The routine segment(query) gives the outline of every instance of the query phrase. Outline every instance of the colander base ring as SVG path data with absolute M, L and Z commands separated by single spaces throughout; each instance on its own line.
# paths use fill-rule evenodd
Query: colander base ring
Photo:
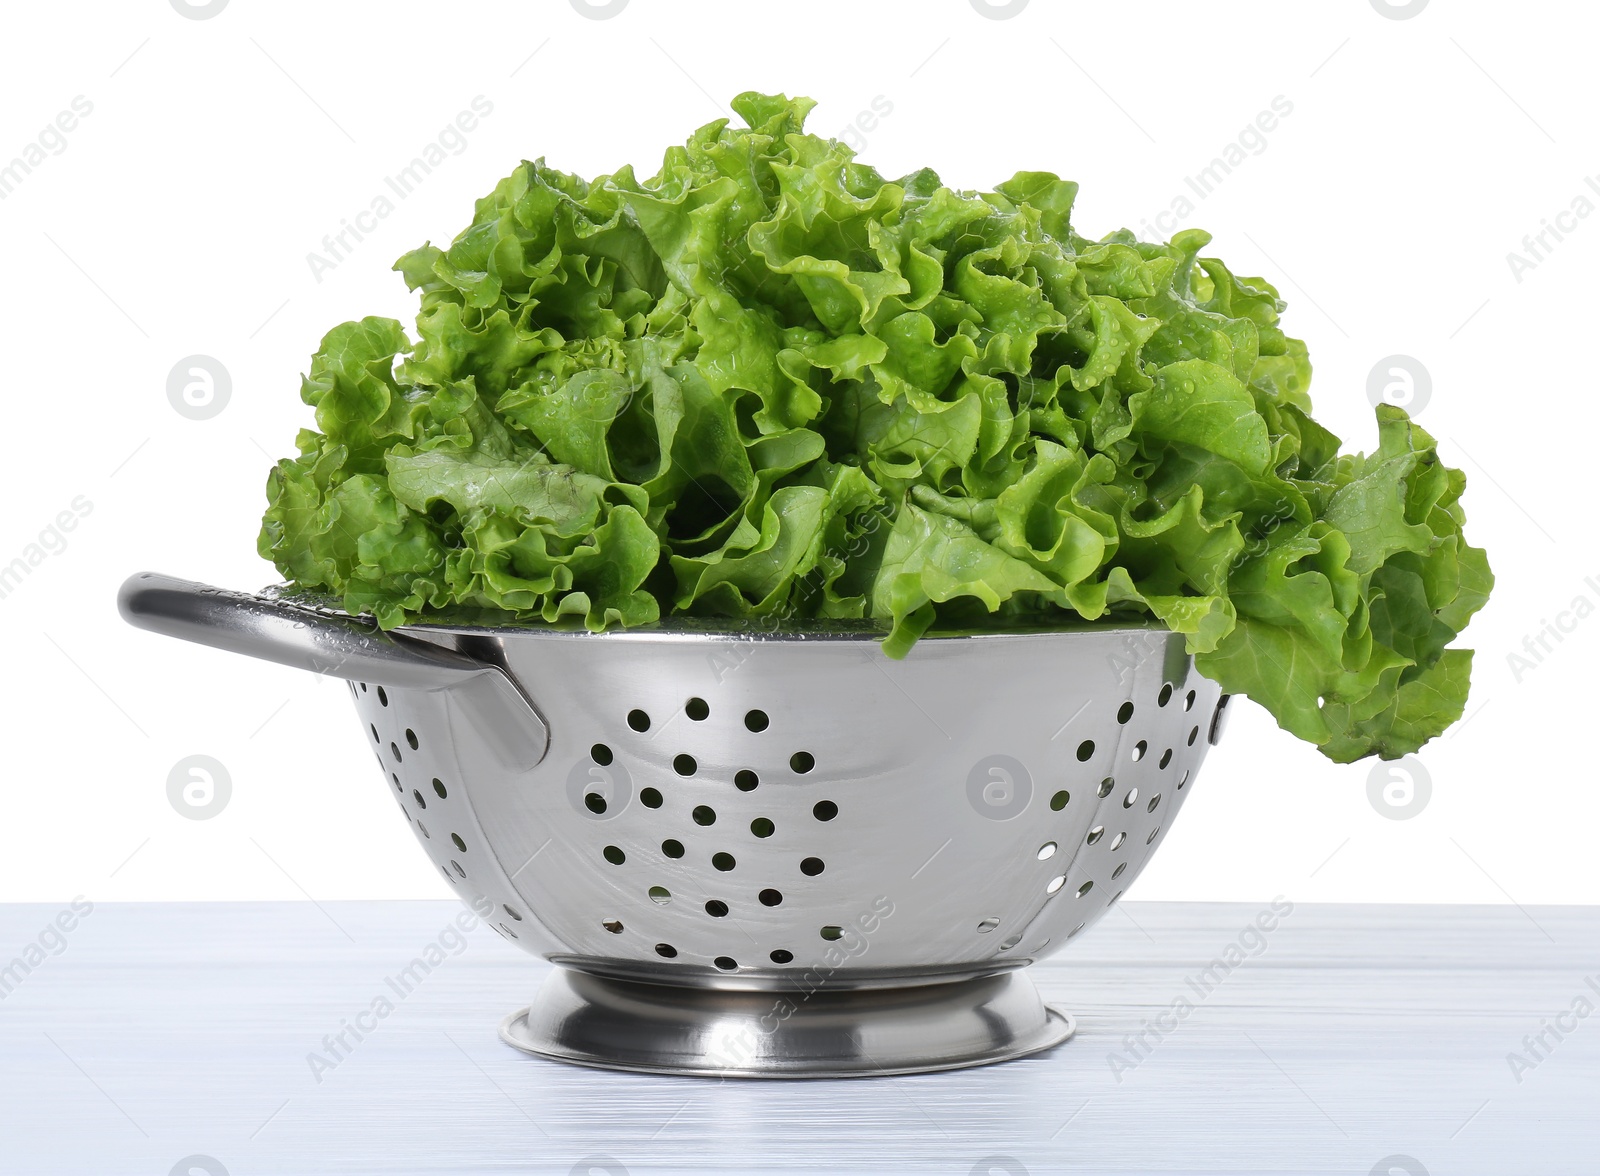
M 509 1045 L 544 1058 L 591 1067 L 682 1076 L 772 1078 L 889 1076 L 992 1064 L 1047 1050 L 1073 1036 L 1074 1018 L 1042 1001 L 1032 981 L 1018 970 L 954 983 L 891 989 L 773 992 L 716 990 L 623 981 L 557 967 L 543 985 L 534 1004 L 504 1019 L 499 1035 Z

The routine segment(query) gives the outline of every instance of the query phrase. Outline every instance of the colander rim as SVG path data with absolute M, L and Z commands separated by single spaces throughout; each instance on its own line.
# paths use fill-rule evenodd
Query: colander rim
M 772 629 L 757 618 L 743 623 L 734 618 L 670 616 L 650 624 L 593 632 L 579 622 L 551 623 L 532 621 L 492 624 L 443 616 L 393 627 L 392 632 L 423 637 L 460 636 L 499 638 L 528 636 L 555 639 L 630 641 L 874 642 L 881 641 L 891 631 L 888 623 L 872 620 L 813 620 Z M 931 630 L 920 638 L 918 644 L 981 640 L 988 641 L 1159 633 L 1179 637 L 1158 620 L 1121 617 L 1112 620 L 1008 625 L 1001 627 Z M 348 613 L 333 597 L 281 584 L 263 589 L 260 595 L 317 615 L 377 624 L 373 615 Z

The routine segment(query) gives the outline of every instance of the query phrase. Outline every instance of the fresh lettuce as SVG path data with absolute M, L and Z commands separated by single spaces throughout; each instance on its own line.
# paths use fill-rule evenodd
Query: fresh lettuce
M 1191 230 L 1154 245 L 1123 231 L 1090 241 L 1070 224 L 1076 185 L 1044 172 L 1021 172 L 992 192 L 951 191 L 928 169 L 888 182 L 841 144 L 803 132 L 810 100 L 745 93 L 732 106 L 749 126 L 705 125 L 644 181 L 627 168 L 591 182 L 526 161 L 477 204 L 473 223 L 446 248 L 423 245 L 395 265 L 420 298 L 415 341 L 392 319 L 344 323 L 325 336 L 301 388 L 318 424 L 272 472 L 258 550 L 299 586 L 331 592 L 386 627 L 460 608 L 496 610 L 508 620 L 576 621 L 592 629 L 647 624 L 670 612 L 783 624 L 818 618 L 876 618 L 896 658 L 928 631 L 1151 617 L 1184 636 L 1201 670 L 1337 760 L 1410 753 L 1462 714 L 1472 654 L 1448 648 L 1493 584 L 1485 554 L 1463 540 L 1462 474 L 1440 463 L 1433 440 L 1396 407 L 1379 407 L 1377 453 L 1342 456 L 1337 439 L 1311 419 L 1307 348 L 1280 328 L 1278 291 L 1200 254 L 1210 237 Z

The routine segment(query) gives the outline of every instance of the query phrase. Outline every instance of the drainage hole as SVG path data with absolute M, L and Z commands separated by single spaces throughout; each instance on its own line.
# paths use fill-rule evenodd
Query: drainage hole
M 432 785 L 435 793 L 442 799 L 447 797 L 447 791 L 446 786 L 437 778 L 433 778 Z
M 802 873 L 808 876 L 818 876 L 825 870 L 825 864 L 821 859 L 814 857 L 808 857 L 803 859 L 800 865 Z
M 774 963 L 781 964 L 789 964 L 794 958 L 792 953 L 784 949 L 776 949 L 770 953 L 769 957 Z
M 713 962 L 717 968 L 726 971 L 736 970 L 738 966 L 736 961 L 730 957 L 724 956 L 720 956 L 715 958 Z
M 645 732 L 650 728 L 651 722 L 649 715 L 641 709 L 635 709 L 630 711 L 627 717 L 627 722 L 630 728 L 637 732 Z
M 751 821 L 751 832 L 758 838 L 770 837 L 775 831 L 775 824 L 769 819 L 762 816 Z
M 623 932 L 624 928 L 623 924 L 617 920 L 604 920 L 601 925 L 607 931 L 614 934 L 619 934 Z
M 414 789 L 412 795 L 415 802 L 420 809 L 426 809 L 426 804 L 425 799 L 419 790 Z
M 715 823 L 716 813 L 710 806 L 698 805 L 692 811 L 692 819 L 701 826 L 709 826 Z
M 598 793 L 587 793 L 584 798 L 585 806 L 592 812 L 596 814 L 604 814 L 607 810 L 607 801 Z
M 742 769 L 735 774 L 734 781 L 736 787 L 741 791 L 753 791 L 759 784 L 759 778 L 756 772 L 749 769 Z
M 736 860 L 732 854 L 725 852 L 719 852 L 712 855 L 712 863 L 715 869 L 722 872 L 732 871 L 736 865 Z
M 1081 762 L 1089 760 L 1093 756 L 1095 749 L 1095 744 L 1093 740 L 1084 740 L 1078 747 L 1076 753 L 1077 759 Z
M 697 769 L 697 763 L 693 756 L 681 753 L 674 758 L 673 763 L 674 770 L 681 776 L 693 776 Z
M 838 814 L 839 809 L 835 802 L 825 800 L 817 803 L 813 808 L 813 815 L 818 821 L 825 822 L 833 820 Z
M 815 759 L 811 753 L 802 751 L 791 756 L 790 763 L 791 769 L 798 774 L 804 774 L 810 772 L 815 765 Z
M 418 750 L 419 746 L 418 738 L 412 729 L 407 728 L 405 732 L 405 737 L 409 746 L 413 751 Z
M 459 834 L 452 832 L 450 836 L 452 841 L 459 851 L 463 853 L 467 852 L 467 848 L 466 844 Z
M 768 907 L 775 907 L 782 904 L 783 896 L 781 892 L 775 889 L 768 888 L 760 891 L 758 897 L 761 904 Z
M 689 699 L 685 707 L 685 712 L 690 719 L 696 721 L 703 721 L 709 716 L 709 705 L 701 698 L 695 697 Z
M 608 766 L 613 762 L 614 756 L 612 750 L 606 745 L 602 743 L 596 743 L 591 748 L 590 752 L 592 760 L 600 766 Z
M 748 730 L 759 733 L 767 729 L 769 725 L 769 718 L 766 713 L 758 709 L 753 709 L 746 713 L 744 721 Z
M 662 842 L 661 849 L 665 856 L 675 859 L 682 858 L 685 853 L 685 848 L 682 843 L 675 839 L 669 839 Z
M 717 918 L 722 918 L 727 916 L 729 912 L 729 908 L 727 904 L 720 900 L 712 899 L 705 902 L 705 909 L 708 915 Z
M 523 916 L 514 908 L 507 904 L 503 904 L 503 909 L 507 915 L 515 921 L 523 921 Z
M 624 864 L 626 860 L 626 856 L 624 852 L 621 848 L 614 845 L 606 845 L 603 850 L 603 855 L 607 861 L 614 865 L 620 865 Z
M 656 789 L 652 787 L 646 787 L 640 791 L 640 802 L 648 808 L 657 809 L 661 807 L 663 803 L 662 794 Z
M 676 948 L 669 944 L 663 943 L 659 943 L 655 945 L 655 950 L 657 954 L 665 958 L 675 958 L 678 953 Z
M 671 896 L 670 892 L 667 888 L 657 885 L 649 888 L 648 893 L 649 898 L 659 905 L 665 905 L 669 904 L 671 900 Z
M 827 925 L 820 929 L 821 938 L 827 941 L 836 941 L 842 938 L 843 931 L 842 927 L 835 925 Z
M 1134 715 L 1135 709 L 1134 704 L 1130 701 L 1125 701 L 1118 710 L 1117 718 L 1119 723 L 1124 725 L 1128 723 Z
M 1070 802 L 1070 793 L 1064 789 L 1055 793 L 1052 797 L 1050 803 L 1051 810 L 1060 811 Z

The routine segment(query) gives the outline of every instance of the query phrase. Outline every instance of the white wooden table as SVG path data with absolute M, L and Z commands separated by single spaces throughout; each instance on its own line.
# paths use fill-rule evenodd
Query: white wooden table
M 1397 1173 L 1591 1176 L 1600 1170 L 1600 1012 L 1580 1020 L 1572 1010 L 1581 997 L 1600 1008 L 1600 908 L 1296 906 L 1260 944 L 1245 932 L 1259 910 L 1248 905 L 1126 904 L 1065 954 L 1033 969 L 1045 997 L 1077 1014 L 1078 1037 L 1050 1053 L 997 1067 L 896 1079 L 766 1082 L 663 1078 L 578 1069 L 523 1056 L 497 1040 L 498 1020 L 530 999 L 544 969 L 481 928 L 403 999 L 385 983 L 449 926 L 459 908 L 447 903 L 98 905 L 31 972 L 0 977 L 0 1173 L 22 1176 L 197 1173 L 290 1174 L 779 1172 L 1096 1173 Z M 307 1058 L 383 994 L 395 1009 L 318 1080 Z M 58 907 L 0 905 L 0 967 L 40 937 Z M 1201 975 L 1234 944 L 1242 964 Z

